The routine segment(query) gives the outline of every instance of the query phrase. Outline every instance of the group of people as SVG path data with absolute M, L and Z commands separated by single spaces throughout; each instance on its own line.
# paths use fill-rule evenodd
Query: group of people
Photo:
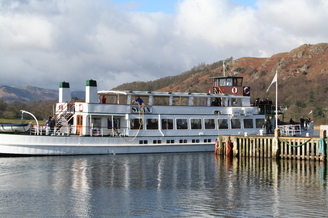
M 260 98 L 256 98 L 253 104 L 254 106 L 267 105 L 271 105 L 274 103 L 270 100 L 269 99 L 269 98 L 264 99 L 260 100 Z
M 255 106 L 259 107 L 260 111 L 261 114 L 266 113 L 271 113 L 271 109 L 272 109 L 271 107 L 273 103 L 269 98 L 264 99 L 260 100 L 260 98 L 256 98 L 253 104 L 253 106 Z

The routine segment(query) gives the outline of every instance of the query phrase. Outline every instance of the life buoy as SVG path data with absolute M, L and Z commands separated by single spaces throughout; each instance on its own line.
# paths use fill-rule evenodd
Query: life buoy
M 233 87 L 232 89 L 232 93 L 235 94 L 237 94 L 237 90 L 238 92 L 237 87 Z
M 82 112 L 83 110 L 83 105 L 81 104 L 79 104 L 78 108 L 79 106 L 79 112 Z
M 250 96 L 250 87 L 244 87 L 243 91 L 244 95 L 248 96 L 249 94 Z
M 59 105 L 58 109 L 59 107 L 59 110 L 63 110 L 63 105 Z

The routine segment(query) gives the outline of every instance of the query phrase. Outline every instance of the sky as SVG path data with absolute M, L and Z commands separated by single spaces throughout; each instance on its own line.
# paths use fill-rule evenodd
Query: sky
M 29 85 L 49 89 L 58 89 L 60 82 L 69 82 L 72 91 L 85 89 L 85 81 L 92 79 L 97 80 L 99 89 L 111 89 L 121 84 L 137 81 L 151 81 L 165 77 L 178 75 L 202 63 L 209 64 L 231 57 L 235 59 L 243 57 L 269 57 L 277 53 L 287 52 L 303 44 L 315 44 L 328 41 L 328 28 L 326 28 L 328 19 L 328 1 L 324 0 L 186 0 L 31 0 L 0 0 L 0 85 L 17 86 Z

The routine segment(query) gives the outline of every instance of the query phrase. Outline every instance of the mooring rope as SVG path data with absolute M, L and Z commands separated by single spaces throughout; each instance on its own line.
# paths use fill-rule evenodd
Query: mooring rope
M 300 147 L 304 145 L 313 139 L 313 138 L 308 139 L 307 141 L 299 145 L 293 145 L 291 144 L 283 138 L 280 138 L 278 139 L 283 141 L 288 145 L 292 147 Z

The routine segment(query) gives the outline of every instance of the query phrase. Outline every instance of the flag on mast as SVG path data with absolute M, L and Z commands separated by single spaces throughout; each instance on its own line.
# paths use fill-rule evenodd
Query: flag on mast
M 268 92 L 273 83 L 277 82 L 277 70 L 276 73 L 273 79 L 266 92 Z

